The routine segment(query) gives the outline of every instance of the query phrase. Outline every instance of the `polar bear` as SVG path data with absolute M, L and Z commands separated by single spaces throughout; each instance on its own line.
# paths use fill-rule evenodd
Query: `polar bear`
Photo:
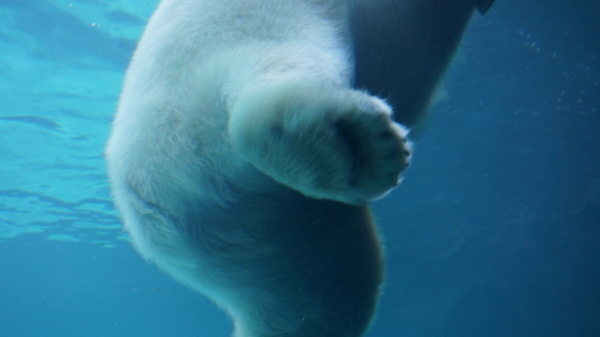
M 107 150 L 108 169 L 114 197 L 137 251 L 178 280 L 212 299 L 233 317 L 236 337 L 357 337 L 363 335 L 375 311 L 383 275 L 382 248 L 367 203 L 385 195 L 400 183 L 400 174 L 407 168 L 411 149 L 406 128 L 398 123 L 413 124 L 424 111 L 429 97 L 457 45 L 465 25 L 475 8 L 485 12 L 493 0 L 344 0 L 163 0 L 150 20 L 129 66 Z M 367 92 L 385 95 L 383 99 Z

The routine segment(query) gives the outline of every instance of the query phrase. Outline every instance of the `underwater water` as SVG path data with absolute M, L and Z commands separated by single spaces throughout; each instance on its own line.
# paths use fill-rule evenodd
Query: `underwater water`
M 474 17 L 422 131 L 418 137 L 412 165 L 399 189 L 373 205 L 386 247 L 387 277 L 377 316 L 367 337 L 450 337 L 501 336 L 600 337 L 600 37 L 600 2 L 591 0 L 497 0 L 487 15 Z M 127 64 L 145 24 L 158 1 L 88 0 L 0 0 L 0 337 L 92 336 L 191 336 L 230 337 L 231 321 L 204 297 L 181 286 L 136 255 L 113 207 L 106 176 L 103 152 Z

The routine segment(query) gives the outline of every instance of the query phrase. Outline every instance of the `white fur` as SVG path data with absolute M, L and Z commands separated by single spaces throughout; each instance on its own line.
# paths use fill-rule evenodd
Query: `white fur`
M 399 176 L 409 163 L 405 129 L 391 121 L 391 108 L 381 99 L 351 88 L 352 62 L 345 19 L 345 1 L 288 0 L 163 0 L 149 23 L 128 70 L 107 154 L 114 196 L 138 251 L 182 282 L 212 298 L 234 317 L 237 337 L 356 337 L 363 333 L 372 314 L 381 277 L 379 244 L 366 207 L 338 204 L 362 205 L 389 192 L 399 181 Z M 363 287 L 365 308 L 347 313 L 354 300 L 348 294 L 360 292 Z M 329 284 L 346 273 L 356 280 L 357 287 Z

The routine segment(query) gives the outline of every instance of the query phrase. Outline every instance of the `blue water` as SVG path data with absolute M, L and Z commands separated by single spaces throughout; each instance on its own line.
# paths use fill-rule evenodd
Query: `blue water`
M 600 37 L 600 2 L 592 0 L 499 0 L 485 17 L 474 17 L 417 144 L 413 163 L 401 187 L 374 206 L 387 249 L 387 281 L 370 337 L 452 337 L 499 336 L 600 337 Z M 200 295 L 187 290 L 135 254 L 111 201 L 102 153 L 128 60 L 156 1 L 82 0 L 78 1 L 0 0 L 0 337 L 92 336 L 187 336 L 230 337 L 231 325 L 228 318 Z

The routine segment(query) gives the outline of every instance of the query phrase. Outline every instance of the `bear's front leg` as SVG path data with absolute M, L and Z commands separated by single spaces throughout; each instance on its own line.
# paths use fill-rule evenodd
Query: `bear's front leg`
M 244 158 L 275 180 L 310 197 L 321 199 L 328 199 L 358 205 L 384 196 L 400 182 L 400 174 L 409 166 L 410 145 L 406 138 L 407 130 L 391 120 L 392 109 L 382 100 L 359 91 L 335 88 L 300 80 L 273 81 L 256 87 L 243 93 L 231 109 L 229 123 L 229 136 L 233 146 Z

